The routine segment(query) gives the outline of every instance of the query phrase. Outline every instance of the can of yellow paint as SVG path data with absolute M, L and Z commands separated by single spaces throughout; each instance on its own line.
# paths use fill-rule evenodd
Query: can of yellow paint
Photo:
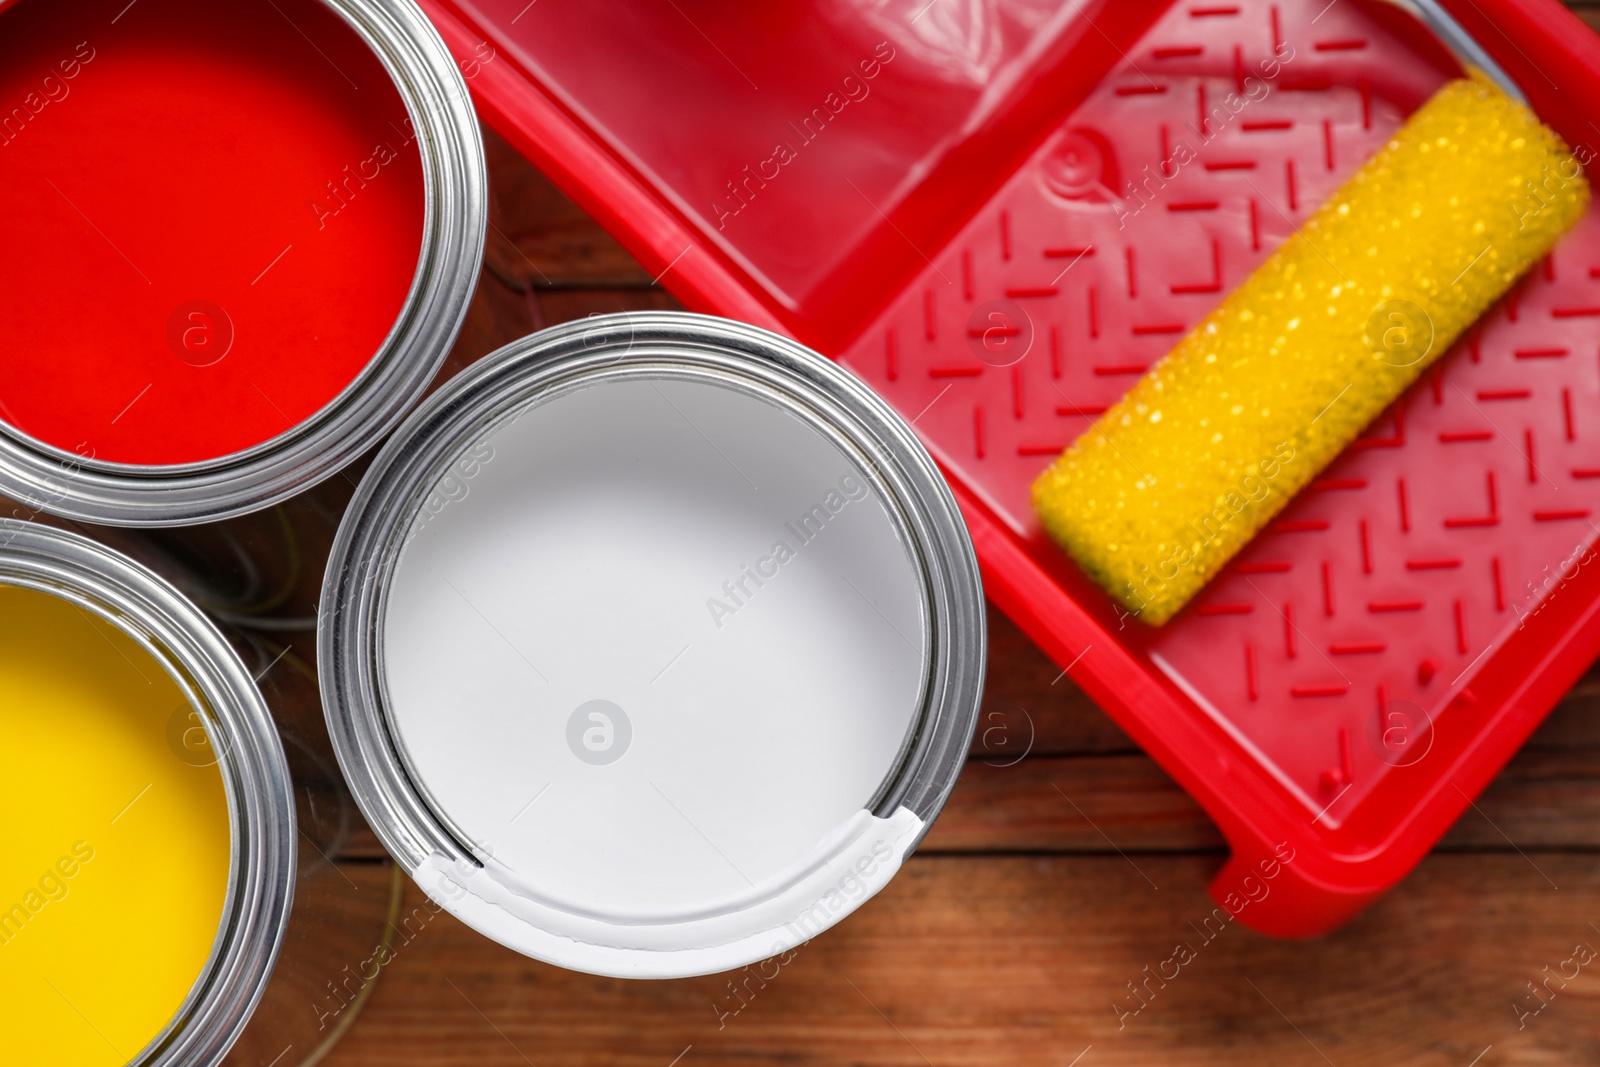
M 255 681 L 236 652 L 198 608 L 150 570 L 88 539 L 42 525 L 0 519 L 0 781 L 0 818 L 6 847 L 0 854 L 0 1001 L 6 1005 L 6 1062 L 134 1067 L 206 1067 L 223 1062 L 268 990 L 290 924 L 299 848 L 289 760 Z

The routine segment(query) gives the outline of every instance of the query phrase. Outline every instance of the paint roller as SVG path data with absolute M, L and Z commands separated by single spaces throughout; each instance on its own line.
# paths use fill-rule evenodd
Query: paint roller
M 1581 162 L 1531 111 L 1519 89 L 1462 28 L 1433 0 L 1407 0 L 1399 5 L 1418 17 L 1460 58 L 1469 73 L 1442 86 L 1393 137 L 1265 262 L 1038 477 L 1033 502 L 1046 532 L 1106 591 L 1143 621 L 1159 627 L 1191 600 L 1267 523 L 1470 327 L 1582 217 L 1590 197 Z

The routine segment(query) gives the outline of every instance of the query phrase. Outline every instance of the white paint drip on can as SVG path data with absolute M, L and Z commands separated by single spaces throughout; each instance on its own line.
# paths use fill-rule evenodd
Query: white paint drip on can
M 417 790 L 483 867 L 435 855 L 417 875 L 424 888 L 475 926 L 530 953 L 584 967 L 585 946 L 638 951 L 629 973 L 681 973 L 737 965 L 806 939 L 857 902 L 883 886 L 924 826 L 910 810 L 877 819 L 864 809 L 900 757 L 920 710 L 928 653 L 927 605 L 920 572 L 890 507 L 851 456 L 813 426 L 752 393 L 709 381 L 668 377 L 604 380 L 537 403 L 466 450 L 436 485 L 393 569 L 382 621 L 382 667 L 392 735 Z M 700 956 L 650 964 L 652 951 Z

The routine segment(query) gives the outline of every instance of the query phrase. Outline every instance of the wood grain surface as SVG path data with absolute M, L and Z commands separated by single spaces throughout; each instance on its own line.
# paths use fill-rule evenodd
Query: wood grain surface
M 1600 948 L 1600 673 L 1591 672 L 1411 878 L 1346 929 L 1312 942 L 1279 942 L 1215 920 L 1205 885 L 1223 861 L 1224 842 L 1201 810 L 1002 615 L 990 611 L 992 646 L 981 736 L 947 810 L 921 849 L 879 898 L 786 960 L 688 981 L 628 982 L 568 973 L 521 957 L 430 911 L 408 882 L 404 910 L 417 917 L 328 1067 L 423 1065 L 669 1067 L 719 1065 L 1161 1065 L 1600 1064 L 1600 958 L 1572 973 L 1577 946 Z M 481 283 L 446 374 L 532 329 L 601 312 L 677 306 L 623 250 L 502 141 L 489 133 L 493 221 Z M 359 826 L 343 844 L 341 862 L 354 872 L 383 862 L 376 841 Z M 287 632 L 269 641 L 310 660 L 311 635 Z M 1576 5 L 1595 24 L 1600 5 Z M 313 574 L 298 599 L 314 598 Z

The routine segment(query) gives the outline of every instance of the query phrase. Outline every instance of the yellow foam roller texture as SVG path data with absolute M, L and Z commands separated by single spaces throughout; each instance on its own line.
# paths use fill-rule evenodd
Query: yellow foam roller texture
M 1168 621 L 1313 478 L 1526 272 L 1584 212 L 1590 195 L 1581 168 L 1563 142 L 1528 110 L 1479 75 L 1448 82 L 1307 222 L 1053 463 L 1033 485 L 1033 501 L 1045 530 L 1093 579 L 1141 620 L 1156 626 Z

